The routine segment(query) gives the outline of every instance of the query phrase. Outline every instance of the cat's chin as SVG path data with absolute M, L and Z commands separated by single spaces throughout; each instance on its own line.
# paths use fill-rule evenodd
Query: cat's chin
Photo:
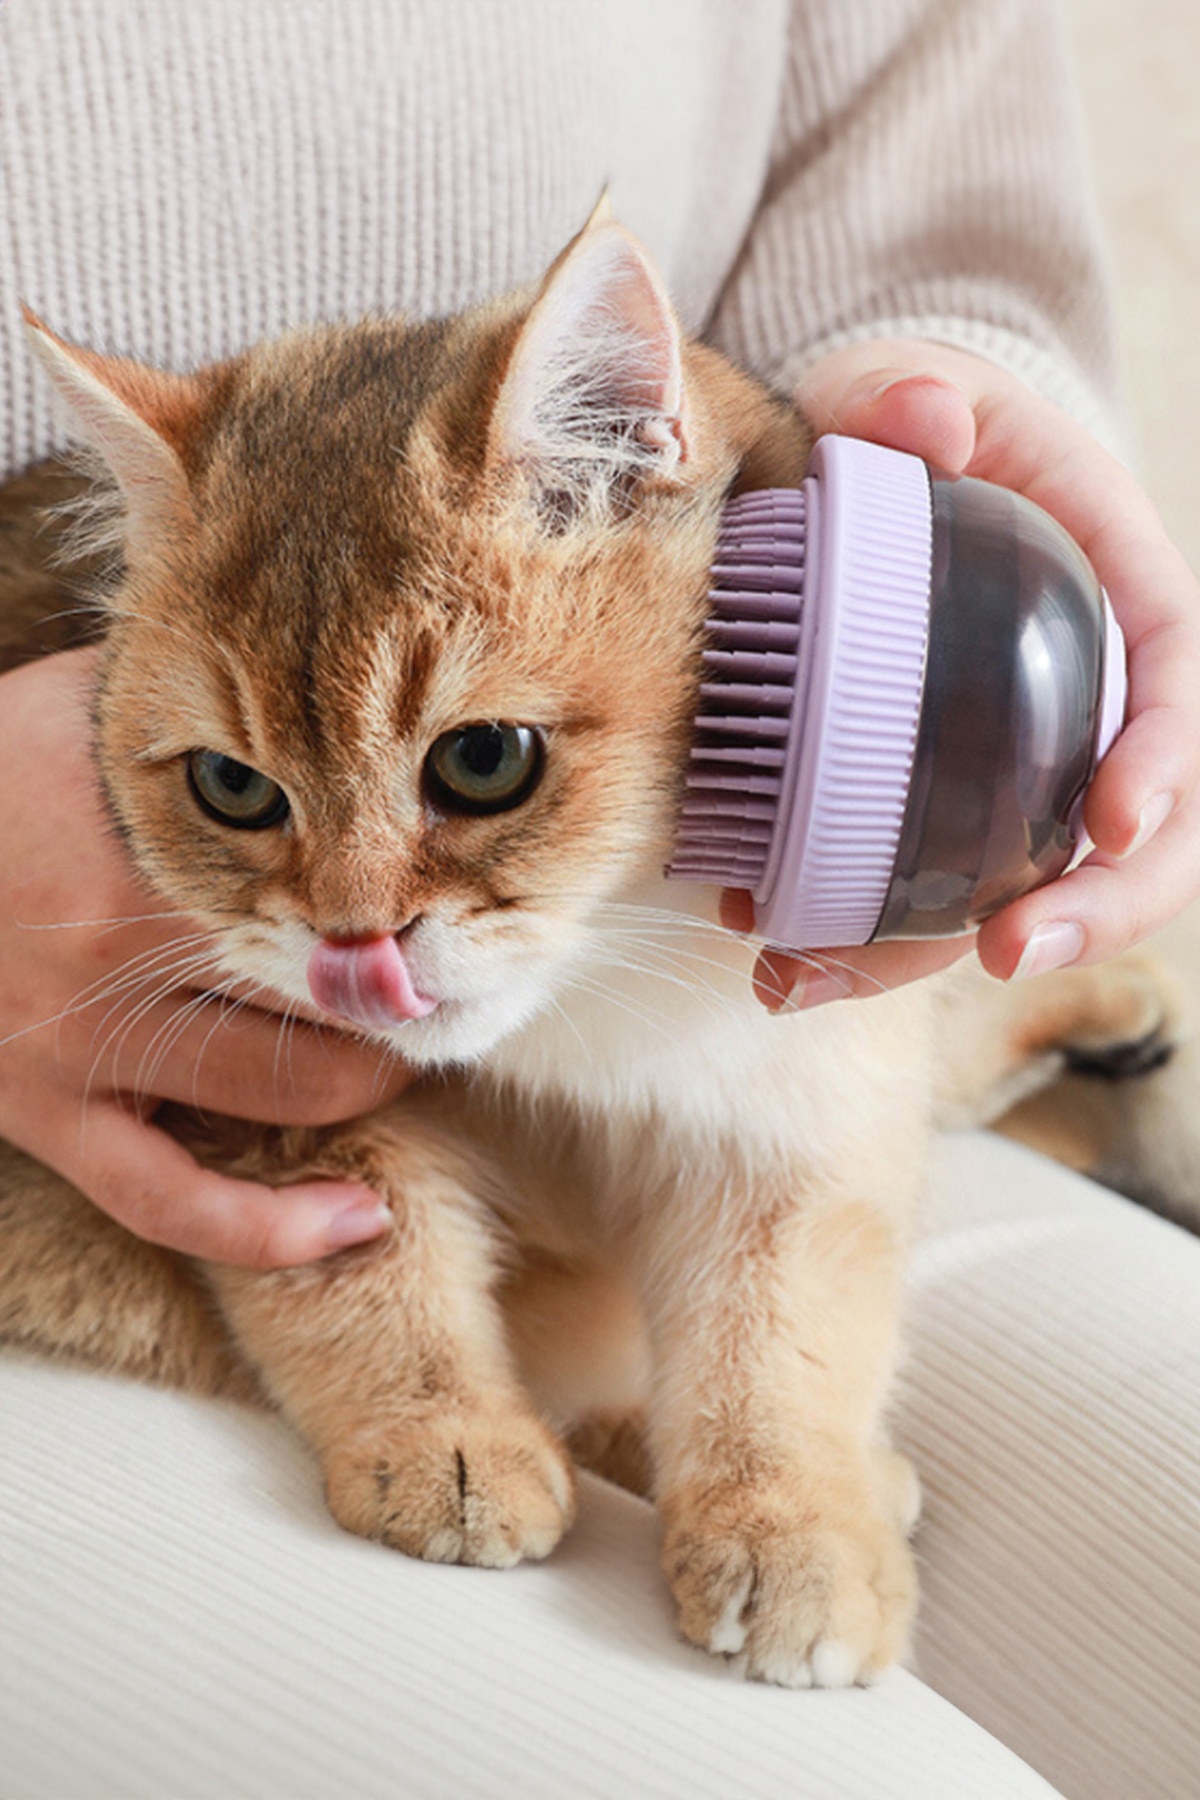
M 403 1022 L 390 1030 L 370 1034 L 375 1042 L 383 1042 L 407 1063 L 428 1070 L 479 1062 L 504 1039 L 516 1032 L 540 1011 L 545 998 L 541 993 L 504 991 L 465 998 L 442 1000 L 428 1016 Z

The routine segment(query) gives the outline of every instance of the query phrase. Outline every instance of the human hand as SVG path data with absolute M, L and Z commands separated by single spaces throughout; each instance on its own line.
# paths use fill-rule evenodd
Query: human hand
M 0 754 L 6 774 L 0 801 L 0 1135 L 60 1173 L 131 1232 L 184 1253 L 262 1268 L 306 1262 L 378 1235 L 389 1219 L 381 1199 L 361 1183 L 310 1180 L 279 1190 L 205 1171 L 152 1118 L 164 1100 L 275 1124 L 324 1125 L 368 1111 L 412 1079 L 398 1064 L 381 1065 L 379 1052 L 336 1032 L 303 1023 L 284 1025 L 272 1012 L 205 995 L 208 942 L 192 922 L 164 908 L 134 874 L 104 807 L 90 756 L 89 703 L 96 652 L 75 650 L 0 675 Z
M 1103 960 L 1136 943 L 1173 917 L 1200 892 L 1200 822 L 1197 818 L 1200 742 L 1194 711 L 1200 688 L 1200 587 L 1140 487 L 1124 466 L 1066 414 L 999 367 L 964 350 L 898 338 L 846 346 L 810 370 L 795 398 L 816 430 L 859 436 L 921 456 L 942 474 L 976 476 L 1025 494 L 1060 521 L 1090 558 L 1124 631 L 1129 659 L 1128 723 L 1092 782 L 1085 806 L 1085 824 L 1096 849 L 1079 868 L 1009 905 L 983 924 L 975 938 L 887 943 L 814 953 L 811 963 L 768 949 L 755 970 L 756 993 L 773 1010 L 882 991 L 945 966 L 975 944 L 987 971 L 1002 979 Z M 725 922 L 743 930 L 751 916 L 748 896 L 730 893 L 722 906 Z

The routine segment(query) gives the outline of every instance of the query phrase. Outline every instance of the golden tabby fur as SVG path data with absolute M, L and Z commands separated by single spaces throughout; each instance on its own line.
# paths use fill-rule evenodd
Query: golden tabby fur
M 0 1327 L 11 1337 L 206 1391 L 260 1393 L 292 1420 L 320 1455 L 331 1510 L 347 1528 L 424 1557 L 497 1565 L 548 1554 L 573 1515 L 568 1443 L 654 1493 L 664 1524 L 664 1565 L 687 1637 L 774 1682 L 833 1685 L 869 1678 L 902 1653 L 913 1616 L 916 1479 L 888 1444 L 884 1412 L 897 1349 L 898 1284 L 943 1064 L 945 1105 L 973 1118 L 1016 1093 L 1060 1042 L 1140 1038 L 1158 1022 L 1158 994 L 1136 970 L 1065 978 L 956 1010 L 949 983 L 773 1019 L 751 997 L 751 949 L 715 923 L 715 894 L 663 884 L 695 695 L 706 582 L 720 508 L 731 489 L 798 482 L 810 447 L 804 422 L 708 350 L 682 339 L 655 272 L 631 237 L 600 215 L 558 261 L 540 290 L 442 324 L 377 321 L 299 333 L 194 376 L 168 376 L 66 346 L 41 329 L 41 354 L 118 483 L 124 573 L 112 586 L 97 708 L 99 761 L 110 803 L 147 878 L 172 904 L 211 926 L 227 981 L 265 985 L 311 1015 L 314 946 L 399 943 L 410 984 L 435 1006 L 371 1033 L 429 1073 L 400 1103 L 335 1130 L 272 1130 L 175 1114 L 172 1127 L 208 1161 L 276 1183 L 322 1170 L 366 1178 L 391 1206 L 389 1235 L 321 1265 L 268 1274 L 188 1266 L 130 1238 L 49 1173 L 8 1149 L 0 1163 Z M 520 803 L 495 813 L 448 809 L 429 788 L 429 747 L 470 721 L 512 721 L 540 734 L 542 777 Z M 200 749 L 262 773 L 288 796 L 287 820 L 268 829 L 232 829 L 198 805 L 186 771 Z M 9 510 L 9 588 L 42 614 L 53 588 L 19 506 Z

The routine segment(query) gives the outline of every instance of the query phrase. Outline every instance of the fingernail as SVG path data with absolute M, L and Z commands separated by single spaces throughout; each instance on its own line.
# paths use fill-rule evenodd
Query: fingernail
M 789 1015 L 834 1001 L 850 997 L 852 990 L 848 982 L 823 971 L 815 971 L 799 981 L 777 1007 L 771 1009 L 772 1016 Z
M 872 404 L 900 382 L 913 378 L 914 371 L 909 370 L 890 371 L 880 373 L 875 384 L 867 394 L 867 403 Z
M 373 1200 L 368 1202 L 357 1202 L 337 1213 L 330 1220 L 326 1230 L 326 1242 L 329 1253 L 372 1240 L 380 1235 L 392 1223 L 390 1210 L 383 1201 Z
M 1159 830 L 1174 809 L 1175 797 L 1171 792 L 1160 792 L 1147 801 L 1141 810 L 1135 836 L 1122 854 L 1123 858 L 1132 857 Z
M 867 404 L 873 404 L 893 388 L 903 382 L 918 382 L 943 388 L 953 390 L 954 384 L 940 377 L 918 369 L 908 369 L 881 373 L 877 382 L 867 395 Z
M 1051 921 L 1038 926 L 1031 935 L 1013 972 L 1011 979 L 1019 980 L 1046 973 L 1073 964 L 1082 952 L 1085 940 L 1082 927 L 1075 922 L 1063 921 Z

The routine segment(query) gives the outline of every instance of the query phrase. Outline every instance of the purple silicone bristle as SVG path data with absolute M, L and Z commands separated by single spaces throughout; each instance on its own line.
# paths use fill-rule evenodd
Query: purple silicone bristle
M 782 786 L 798 662 L 806 537 L 806 498 L 802 490 L 769 490 L 736 497 L 725 508 L 710 580 L 708 634 L 694 739 L 670 872 L 671 878 L 755 889 L 765 872 Z

